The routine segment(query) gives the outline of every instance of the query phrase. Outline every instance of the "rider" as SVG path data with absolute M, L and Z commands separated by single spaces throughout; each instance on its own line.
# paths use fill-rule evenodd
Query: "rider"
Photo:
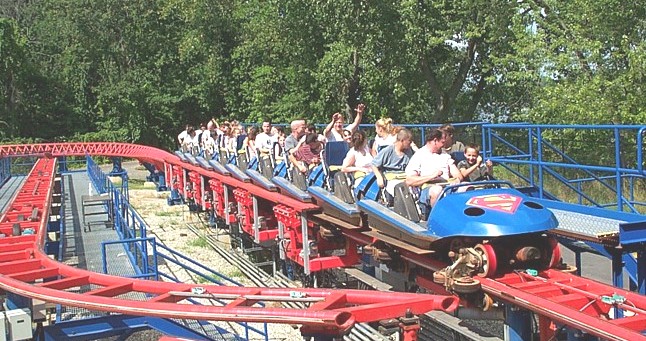
M 442 190 L 441 183 L 456 184 L 462 181 L 463 177 L 449 154 L 443 153 L 442 149 L 445 143 L 445 135 L 440 129 L 433 129 L 427 137 L 425 145 L 418 149 L 411 159 L 405 171 L 406 175 L 406 184 L 411 187 L 417 187 L 421 189 L 419 200 L 423 208 L 428 208 L 428 206 L 433 206 Z
M 405 180 L 404 172 L 414 152 L 410 148 L 412 141 L 412 133 L 408 130 L 404 128 L 398 132 L 395 143 L 381 150 L 376 156 L 372 162 L 371 166 L 375 175 L 377 183 L 380 188 L 385 188 L 386 192 L 390 197 L 387 196 L 389 202 L 394 194 L 394 186 Z

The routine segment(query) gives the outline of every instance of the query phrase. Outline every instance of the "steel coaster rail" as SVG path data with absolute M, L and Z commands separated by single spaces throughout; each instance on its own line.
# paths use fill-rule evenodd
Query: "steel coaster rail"
M 237 266 L 255 285 L 267 287 L 274 286 L 285 288 L 296 288 L 296 285 L 287 278 L 280 278 L 280 273 L 277 273 L 278 276 L 271 276 L 259 268 L 254 266 L 249 260 L 234 253 L 229 252 L 218 246 L 218 241 L 211 235 L 204 233 L 196 226 L 189 224 L 188 229 L 197 236 L 206 238 L 210 246 L 221 256 L 226 259 L 228 263 Z M 372 340 L 376 339 L 383 340 L 390 340 L 390 338 L 379 336 L 379 332 L 373 328 L 369 324 L 359 323 L 352 328 L 348 334 L 344 335 L 344 340 Z M 299 309 L 306 309 L 305 304 L 298 302 L 283 302 L 283 306 Z
M 486 278 L 481 281 L 484 290 L 499 295 L 506 301 L 518 306 L 550 316 L 554 322 L 569 325 L 606 340 L 646 340 L 646 336 L 642 333 L 646 328 L 646 296 L 602 284 L 597 282 L 554 270 L 547 270 L 536 275 L 532 275 L 522 272 L 511 273 L 495 279 Z M 609 315 L 611 310 L 615 311 L 615 319 L 602 318 Z M 619 319 L 620 311 L 632 313 Z M 547 338 L 551 335 L 540 335 Z
M 154 254 L 156 258 L 160 258 L 165 261 L 180 266 L 192 276 L 196 275 L 213 283 L 220 285 L 232 285 L 242 287 L 242 284 L 202 264 L 201 264 L 174 250 L 169 248 L 162 243 L 158 243 L 154 237 L 149 239 L 155 250 Z M 245 334 L 249 336 L 249 331 L 253 332 L 268 341 L 267 324 L 263 324 L 262 330 L 246 323 L 236 322 L 239 325 L 245 328 Z M 161 279 L 179 283 L 180 281 L 175 275 L 166 273 L 158 268 L 157 273 Z M 190 302 L 194 304 L 202 304 L 201 302 L 191 299 Z
M 378 296 L 358 290 L 298 289 L 298 297 L 293 298 L 294 289 L 272 288 L 247 288 L 195 285 L 149 281 L 110 276 L 77 269 L 57 262 L 42 253 L 48 214 L 43 214 L 38 222 L 39 226 L 35 235 L 0 239 L 0 243 L 10 244 L 34 240 L 33 245 L 18 253 L 0 254 L 0 279 L 0 289 L 14 293 L 22 297 L 35 299 L 93 310 L 144 316 L 206 320 L 258 322 L 300 324 L 320 332 L 337 333 L 348 329 L 355 323 L 398 317 L 411 313 L 418 314 L 436 309 L 448 311 L 455 309 L 458 303 L 455 297 L 401 293 L 385 293 Z M 80 144 L 13 146 L 0 146 L 0 156 L 17 155 L 22 152 L 32 155 L 51 157 L 55 154 L 89 154 L 103 155 L 103 147 L 110 153 L 152 161 L 159 165 L 161 160 L 175 164 L 182 164 L 175 156 L 151 147 L 137 146 L 128 146 L 124 144 Z M 312 204 L 306 205 L 277 193 L 273 193 L 236 180 L 222 178 L 223 181 L 233 186 L 245 188 L 257 195 L 266 195 L 287 204 L 293 203 L 298 211 L 317 207 Z M 313 302 L 309 309 L 261 308 L 254 306 L 256 302 L 267 300 L 287 301 L 302 300 Z M 180 303 L 188 299 L 225 297 L 234 300 L 225 306 L 195 306 Z M 153 298 L 146 301 L 132 301 L 125 298 L 129 292 L 143 292 Z M 216 177 L 216 173 L 186 164 L 181 165 L 207 176 Z M 80 286 L 92 286 L 92 290 L 83 294 L 67 291 Z M 40 197 L 44 207 L 50 207 L 51 191 Z M 46 182 L 51 190 L 53 176 L 51 171 L 47 177 L 37 180 Z M 26 192 L 25 197 L 33 201 L 32 192 Z M 46 172 L 35 172 L 42 177 Z M 151 160 L 156 154 L 160 159 Z
M 247 190 L 253 194 L 269 200 L 282 200 L 283 204 L 287 205 L 294 204 L 294 209 L 305 212 L 316 209 L 316 205 L 290 201 L 286 197 L 279 193 L 266 191 L 252 184 L 244 183 L 231 177 L 224 176 L 195 166 L 186 162 L 170 158 L 165 161 L 178 166 L 178 168 L 185 172 L 192 171 L 208 177 L 216 178 L 227 185 Z M 545 304 L 556 304 L 559 302 L 551 302 L 547 303 L 540 300 L 536 293 L 521 287 L 514 287 L 510 289 L 508 283 L 503 283 L 496 279 L 495 282 L 505 286 L 506 290 L 500 290 L 492 285 L 489 289 L 483 285 L 486 292 L 497 297 L 502 300 L 510 301 L 516 305 L 515 297 L 523 297 L 519 304 L 526 301 L 530 303 L 521 306 L 551 318 L 558 320 L 562 313 L 555 310 L 545 310 Z M 585 329 L 585 323 L 590 317 L 578 319 L 579 315 L 572 313 L 575 317 L 575 321 L 567 320 L 563 323 L 578 327 L 581 321 L 585 322 L 581 329 L 593 333 L 600 333 L 604 335 L 615 328 L 617 323 L 629 326 L 635 320 L 628 320 L 616 319 L 621 321 L 604 321 L 598 318 L 595 320 L 594 325 L 603 329 L 600 330 L 592 328 Z M 401 250 L 401 254 L 402 258 L 407 260 L 422 267 L 435 268 L 441 267 L 441 264 L 431 264 L 428 258 L 414 253 Z M 360 235 L 353 235 L 352 230 L 342 232 L 351 238 L 365 244 L 370 243 L 373 239 Z M 370 309 L 362 310 L 362 314 L 372 315 L 373 319 L 375 314 L 382 311 L 384 307 L 380 306 L 379 309 Z M 617 292 L 617 288 L 610 286 L 602 286 L 603 291 Z M 583 285 L 588 285 L 594 282 L 586 279 L 576 278 Z M 630 299 L 636 303 L 638 308 L 643 310 L 643 301 Z M 633 339 L 639 338 L 639 334 L 632 333 L 630 336 L 636 336 Z M 565 309 L 569 307 L 564 306 L 558 306 L 559 310 Z M 139 281 L 133 280 L 133 283 L 137 283 L 141 285 Z M 387 296 L 391 293 L 383 293 Z M 64 265 L 60 268 L 65 269 Z M 424 296 L 415 296 L 418 298 Z M 356 316 L 367 317 L 361 315 Z

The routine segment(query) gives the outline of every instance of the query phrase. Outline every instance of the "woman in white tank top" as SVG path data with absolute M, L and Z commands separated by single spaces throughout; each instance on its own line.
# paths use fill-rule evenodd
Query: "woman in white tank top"
M 351 147 L 348 151 L 342 165 L 341 171 L 345 173 L 353 173 L 355 178 L 355 185 L 357 184 L 359 179 L 363 178 L 366 173 L 372 172 L 371 164 L 373 159 L 373 157 L 367 145 L 367 141 L 365 133 L 359 130 L 352 133 Z

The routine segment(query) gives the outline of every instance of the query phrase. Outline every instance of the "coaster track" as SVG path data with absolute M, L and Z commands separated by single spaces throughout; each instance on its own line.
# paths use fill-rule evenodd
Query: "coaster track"
M 453 310 L 457 304 L 455 299 L 422 294 L 374 293 L 349 290 L 300 289 L 313 303 L 308 310 L 294 311 L 287 309 L 245 307 L 261 300 L 290 300 L 289 291 L 284 289 L 206 287 L 206 293 L 194 293 L 196 286 L 132 280 L 91 273 L 54 262 L 42 254 L 42 231 L 47 215 L 43 215 L 40 220 L 38 244 L 27 247 L 37 241 L 32 235 L 0 239 L 0 274 L 0 288 L 26 296 L 63 304 L 130 314 L 215 320 L 296 323 L 317 327 L 344 330 L 356 322 L 384 319 L 386 310 L 393 316 L 403 316 L 408 308 L 415 314 L 432 309 Z M 646 297 L 591 280 L 547 269 L 534 276 L 515 272 L 481 280 L 483 290 L 495 299 L 522 307 L 539 315 L 542 319 L 581 330 L 604 339 L 615 340 L 646 340 Z M 354 227 L 320 213 L 321 209 L 316 203 L 299 201 L 279 191 L 266 189 L 251 182 L 183 161 L 177 156 L 152 147 L 115 143 L 70 143 L 66 144 L 49 144 L 0 146 L 0 157 L 15 156 L 32 156 L 49 157 L 94 155 L 127 157 L 154 164 L 158 170 L 170 170 L 191 175 L 199 174 L 215 185 L 226 185 L 275 204 L 280 203 L 281 210 L 322 221 L 339 229 L 345 237 L 361 245 L 369 243 L 375 239 L 362 231 L 361 227 Z M 398 245 L 392 245 L 406 262 L 435 271 L 445 265 Z M 219 294 L 233 300 L 225 307 L 186 306 L 174 304 L 186 298 L 217 298 Z M 132 291 L 145 292 L 154 297 L 145 302 L 124 301 L 114 297 Z M 100 287 L 81 296 L 64 290 L 90 284 Z M 27 191 L 20 200 L 37 197 L 35 193 Z M 418 278 L 417 283 L 432 282 L 428 279 Z M 611 317 L 610 310 L 624 312 Z M 46 194 L 40 200 L 49 200 Z M 9 227 L 0 226 L 5 231 Z
M 455 297 L 401 293 L 386 293 L 379 295 L 359 290 L 301 289 L 208 286 L 141 280 L 105 275 L 71 267 L 55 261 L 43 252 L 54 189 L 56 157 L 66 155 L 83 155 L 87 152 L 102 155 L 116 156 L 116 150 L 128 157 L 138 157 L 151 162 L 154 155 L 172 160 L 172 155 L 150 147 L 120 145 L 109 147 L 107 153 L 98 152 L 104 144 L 88 144 L 85 148 L 78 144 L 63 145 L 44 145 L 2 147 L 1 157 L 18 155 L 43 156 L 36 163 L 0 221 L 0 231 L 6 235 L 0 239 L 0 289 L 23 297 L 92 310 L 143 316 L 205 320 L 299 324 L 320 332 L 338 334 L 348 330 L 354 323 L 401 317 L 408 313 L 419 314 L 436 309 L 451 311 L 457 307 L 458 301 Z M 308 309 L 272 308 L 258 306 L 257 302 L 306 302 Z M 220 306 L 186 304 L 188 299 L 219 302 Z M 87 292 L 77 293 L 82 288 L 90 288 Z M 142 294 L 146 300 L 135 299 Z

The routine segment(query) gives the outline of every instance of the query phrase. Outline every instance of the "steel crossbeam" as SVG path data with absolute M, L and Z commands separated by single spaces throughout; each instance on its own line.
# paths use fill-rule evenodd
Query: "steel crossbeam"
M 534 276 L 521 272 L 511 273 L 501 277 L 492 279 L 486 278 L 481 279 L 483 290 L 503 300 L 532 311 L 558 324 L 563 324 L 578 329 L 607 340 L 646 340 L 643 333 L 646 329 L 646 296 L 624 290 L 589 279 L 554 270 L 546 270 Z M 623 316 L 617 312 L 623 311 Z M 612 309 L 614 314 L 609 314 Z
M 40 245 L 26 246 L 43 237 L 23 236 L 0 239 L 0 289 L 17 293 L 23 296 L 90 309 L 160 317 L 174 317 L 234 321 L 295 323 L 315 328 L 344 330 L 353 323 L 403 316 L 408 308 L 414 314 L 433 309 L 452 310 L 458 304 L 455 298 L 429 295 L 394 293 L 375 293 L 349 290 L 300 289 L 296 291 L 284 289 L 240 288 L 163 283 L 120 278 L 87 272 L 57 263 L 43 254 Z M 548 269 L 535 277 L 522 273 L 511 273 L 501 277 L 480 279 L 483 289 L 487 294 L 538 314 L 544 319 L 575 328 L 606 339 L 617 340 L 631 340 L 644 339 L 643 331 L 646 327 L 646 297 L 586 279 Z M 0 146 L 0 157 L 29 155 L 44 156 L 96 155 L 128 157 L 155 164 L 158 170 L 170 170 L 184 181 L 184 174 L 201 175 L 207 179 L 218 215 L 229 213 L 225 203 L 249 196 L 280 204 L 290 209 L 290 217 L 321 210 L 316 204 L 301 202 L 278 192 L 272 192 L 255 185 L 182 161 L 177 156 L 155 148 L 119 143 L 68 143 L 12 146 Z M 254 307 L 260 296 L 276 300 L 309 299 L 317 309 L 296 310 Z M 446 265 L 409 250 L 400 249 L 401 258 L 431 272 Z M 180 303 L 188 298 L 203 299 L 222 297 L 229 294 L 230 303 L 224 306 L 195 307 Z M 152 298 L 145 302 L 120 299 L 110 296 L 125 290 L 149 293 Z M 375 241 L 358 232 L 348 228 L 342 232 L 348 238 L 361 244 L 367 244 Z M 93 295 L 79 295 L 66 290 L 84 285 L 93 285 L 97 288 Z M 24 191 L 26 197 L 50 200 L 35 195 L 36 188 L 33 184 Z M 36 213 L 39 234 L 49 216 Z M 611 308 L 626 313 L 613 319 L 610 315 Z M 292 234 L 296 234 L 303 223 L 294 223 Z M 229 191 L 238 190 L 238 199 L 233 195 L 229 198 Z M 16 248 L 7 239 L 15 239 Z M 47 205 L 43 205 L 41 212 L 45 212 Z M 290 221 L 280 221 L 284 225 Z
M 458 299 L 454 297 L 405 293 L 375 293 L 357 290 L 305 289 L 230 287 L 211 285 L 197 285 L 140 280 L 106 275 L 79 269 L 56 262 L 42 252 L 51 201 L 54 176 L 55 159 L 48 158 L 39 160 L 27 178 L 23 187 L 14 198 L 11 208 L 3 217 L 0 228 L 15 223 L 10 213 L 24 206 L 24 202 L 29 201 L 29 207 L 38 211 L 28 217 L 37 225 L 32 235 L 18 234 L 0 239 L 0 289 L 23 297 L 93 310 L 142 316 L 169 318 L 247 322 L 264 322 L 298 324 L 333 334 L 344 332 L 355 323 L 402 317 L 409 313 L 419 314 L 432 310 L 451 311 L 458 307 Z M 154 148 L 99 143 L 95 144 L 78 144 L 19 146 L 3 146 L 0 155 L 34 155 L 41 156 L 95 153 L 102 155 L 119 152 L 123 156 L 138 158 L 145 154 L 147 158 L 154 157 Z M 271 301 L 292 301 L 315 302 L 309 309 L 267 308 L 257 304 L 260 298 Z M 127 299 L 129 292 L 145 293 L 151 299 L 144 301 Z M 175 156 L 159 151 L 158 155 L 165 157 L 164 162 L 176 164 Z M 189 299 L 208 301 L 211 305 L 198 305 L 186 304 Z M 77 293 L 79 287 L 93 287 L 92 291 L 82 294 Z M 266 194 L 249 185 L 249 191 L 258 194 Z M 196 167 L 193 171 L 201 173 L 206 171 Z M 234 186 L 238 184 L 227 181 L 222 181 Z M 301 204 L 300 210 L 310 208 Z

